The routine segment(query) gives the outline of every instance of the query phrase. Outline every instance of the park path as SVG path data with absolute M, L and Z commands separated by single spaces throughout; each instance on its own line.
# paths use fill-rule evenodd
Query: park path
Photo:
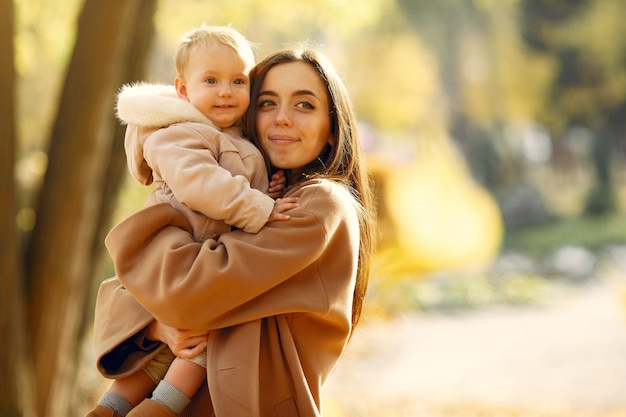
M 416 313 L 385 321 L 364 321 L 354 337 L 342 361 L 324 389 L 331 415 L 356 417 L 385 416 L 441 416 L 435 412 L 426 412 L 432 404 L 450 407 L 473 404 L 480 408 L 492 406 L 501 410 L 531 410 L 527 414 L 486 412 L 471 414 L 460 412 L 454 416 L 519 416 L 626 416 L 626 309 L 620 297 L 621 291 L 609 285 L 596 282 L 584 286 L 571 288 L 544 305 L 492 307 L 475 311 L 451 313 Z

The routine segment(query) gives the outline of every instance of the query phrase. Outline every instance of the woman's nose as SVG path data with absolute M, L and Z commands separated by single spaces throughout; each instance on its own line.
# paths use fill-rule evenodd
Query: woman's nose
M 285 110 L 284 109 L 280 109 L 276 115 L 276 124 L 280 126 L 290 126 L 291 124 L 291 120 L 289 116 Z

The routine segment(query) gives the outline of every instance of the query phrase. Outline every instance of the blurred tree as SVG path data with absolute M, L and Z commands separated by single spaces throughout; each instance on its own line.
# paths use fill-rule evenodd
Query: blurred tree
M 542 122 L 549 126 L 555 138 L 564 138 L 572 128 L 585 128 L 593 133 L 593 149 L 591 158 L 596 174 L 596 183 L 589 193 L 586 208 L 587 214 L 602 214 L 615 208 L 616 200 L 612 172 L 613 159 L 619 149 L 619 140 L 623 141 L 623 132 L 626 127 L 626 66 L 626 49 L 622 42 L 611 42 L 606 39 L 623 39 L 626 33 L 621 17 L 626 13 L 626 6 L 623 1 L 617 0 L 594 2 L 587 0 L 551 1 L 543 0 L 523 0 L 521 4 L 521 18 L 522 32 L 527 43 L 537 50 L 552 57 L 558 64 L 558 71 L 541 115 Z
M 365 55 L 376 56 L 377 64 L 371 70 L 362 56 L 351 61 L 368 73 L 358 75 L 366 81 L 354 91 L 368 106 L 363 115 L 387 132 L 402 129 L 411 145 L 396 144 L 397 148 L 408 151 L 395 159 L 371 158 L 370 169 L 375 176 L 381 194 L 382 224 L 386 227 L 380 251 L 381 266 L 378 273 L 391 275 L 439 270 L 483 267 L 491 262 L 498 251 L 502 236 L 502 219 L 495 200 L 473 180 L 454 141 L 467 141 L 460 127 L 468 123 L 468 114 L 463 105 L 463 53 L 468 37 L 485 30 L 487 16 L 475 7 L 472 1 L 441 1 L 437 2 L 398 0 L 399 14 L 395 14 L 396 25 L 388 32 L 371 34 Z
M 523 180 L 523 172 L 507 142 L 503 140 L 503 127 L 530 118 L 529 112 L 533 105 L 530 97 L 542 87 L 541 81 L 534 84 L 526 82 L 523 88 L 519 88 L 521 78 L 536 70 L 536 66 L 529 65 L 516 42 L 515 32 L 516 28 L 512 23 L 514 6 L 512 1 L 497 2 L 470 0 L 457 1 L 447 0 L 438 2 L 397 0 L 411 29 L 420 36 L 433 57 L 434 65 L 428 66 L 437 70 L 436 81 L 439 97 L 435 100 L 432 93 L 424 102 L 428 113 L 423 119 L 439 120 L 463 152 L 474 176 L 484 185 L 496 192 Z M 423 94 L 416 99 L 425 99 Z M 520 69 L 519 62 L 525 63 Z
M 85 2 L 78 21 L 77 37 L 50 141 L 48 170 L 39 197 L 36 225 L 30 237 L 24 257 L 20 255 L 15 217 L 16 205 L 13 172 L 15 161 L 15 73 L 13 69 L 13 2 L 2 0 L 0 4 L 0 51 L 3 58 L 0 85 L 5 93 L 0 101 L 1 164 L 0 179 L 2 232 L 0 236 L 2 286 L 0 307 L 1 329 L 11 342 L 6 344 L 7 353 L 0 358 L 0 378 L 2 385 L 0 404 L 2 415 L 60 416 L 68 414 L 68 403 L 77 361 L 81 322 L 94 262 L 111 209 L 124 167 L 122 132 L 112 114 L 113 97 L 121 84 L 141 77 L 143 63 L 153 31 L 152 22 L 156 0 L 100 2 L 91 0 Z M 29 376 L 20 365 L 32 363 L 31 388 L 20 383 Z M 25 295 L 21 297 L 23 269 L 26 281 Z M 21 311 L 27 311 L 27 317 L 21 321 Z M 20 355 L 29 355 L 26 361 L 20 361 Z
M 15 225 L 16 213 L 16 186 L 14 181 L 15 151 L 16 144 L 14 98 L 15 94 L 14 45 L 13 41 L 14 11 L 12 0 L 0 0 L 0 89 L 3 93 L 0 97 L 0 277 L 0 332 L 6 339 L 0 357 L 0 415 L 10 417 L 21 415 L 19 396 L 21 377 L 25 375 L 21 367 L 24 363 L 25 346 L 23 329 L 24 325 L 21 302 L 22 296 L 22 272 L 19 260 L 19 242 L 17 229 Z
M 108 152 L 109 157 L 106 161 L 103 186 L 101 190 L 101 202 L 98 208 L 97 216 L 94 220 L 97 226 L 96 233 L 90 258 L 95 262 L 89 265 L 90 269 L 86 276 L 92 278 L 90 295 L 87 300 L 95 300 L 95 293 L 103 277 L 97 273 L 102 267 L 98 261 L 104 262 L 103 257 L 105 253 L 104 240 L 109 230 L 109 226 L 118 201 L 117 196 L 127 172 L 127 167 L 124 146 L 125 125 L 114 122 L 114 131 Z M 137 11 L 137 18 L 133 23 L 134 29 L 125 56 L 122 60 L 123 65 L 121 69 L 122 75 L 119 85 L 144 79 L 147 71 L 146 65 L 148 56 L 155 33 L 153 18 L 156 10 L 157 0 L 142 0 Z M 83 325 L 90 325 L 93 317 L 93 303 L 86 303 L 83 315 Z
M 405 11 L 406 17 L 415 31 L 419 33 L 437 56 L 439 64 L 438 66 L 442 89 L 447 101 L 447 113 L 451 130 L 454 134 L 458 124 L 463 124 L 467 116 L 461 106 L 463 101 L 461 97 L 462 91 L 462 81 L 461 76 L 463 43 L 467 36 L 484 31 L 488 26 L 489 21 L 486 14 L 476 8 L 472 0 L 446 0 L 435 2 L 424 0 L 398 0 L 399 7 Z

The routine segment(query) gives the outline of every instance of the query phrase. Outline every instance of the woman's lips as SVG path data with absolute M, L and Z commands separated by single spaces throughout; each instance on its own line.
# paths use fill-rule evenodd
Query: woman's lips
M 297 141 L 295 138 L 285 135 L 273 135 L 268 138 L 274 143 L 280 145 L 285 145 L 293 143 Z

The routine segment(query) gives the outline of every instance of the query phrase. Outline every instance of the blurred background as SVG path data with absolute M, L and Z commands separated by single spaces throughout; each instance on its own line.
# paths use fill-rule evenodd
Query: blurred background
M 182 33 L 201 24 L 230 24 L 258 45 L 258 59 L 282 47 L 308 40 L 321 46 L 332 59 L 351 93 L 372 179 L 376 186 L 381 234 L 362 324 L 326 389 L 326 416 L 626 416 L 626 211 L 626 25 L 624 0 L 313 0 L 305 2 L 282 0 L 112 0 L 0 0 L 0 190 L 0 330 L 8 339 L 0 348 L 0 416 L 38 416 L 85 415 L 109 383 L 95 372 L 90 329 L 97 284 L 114 273 L 102 243 L 111 225 L 140 208 L 151 189 L 133 183 L 126 174 L 122 129 L 114 118 L 114 95 L 122 84 L 139 80 L 171 84 L 175 75 L 172 57 Z

